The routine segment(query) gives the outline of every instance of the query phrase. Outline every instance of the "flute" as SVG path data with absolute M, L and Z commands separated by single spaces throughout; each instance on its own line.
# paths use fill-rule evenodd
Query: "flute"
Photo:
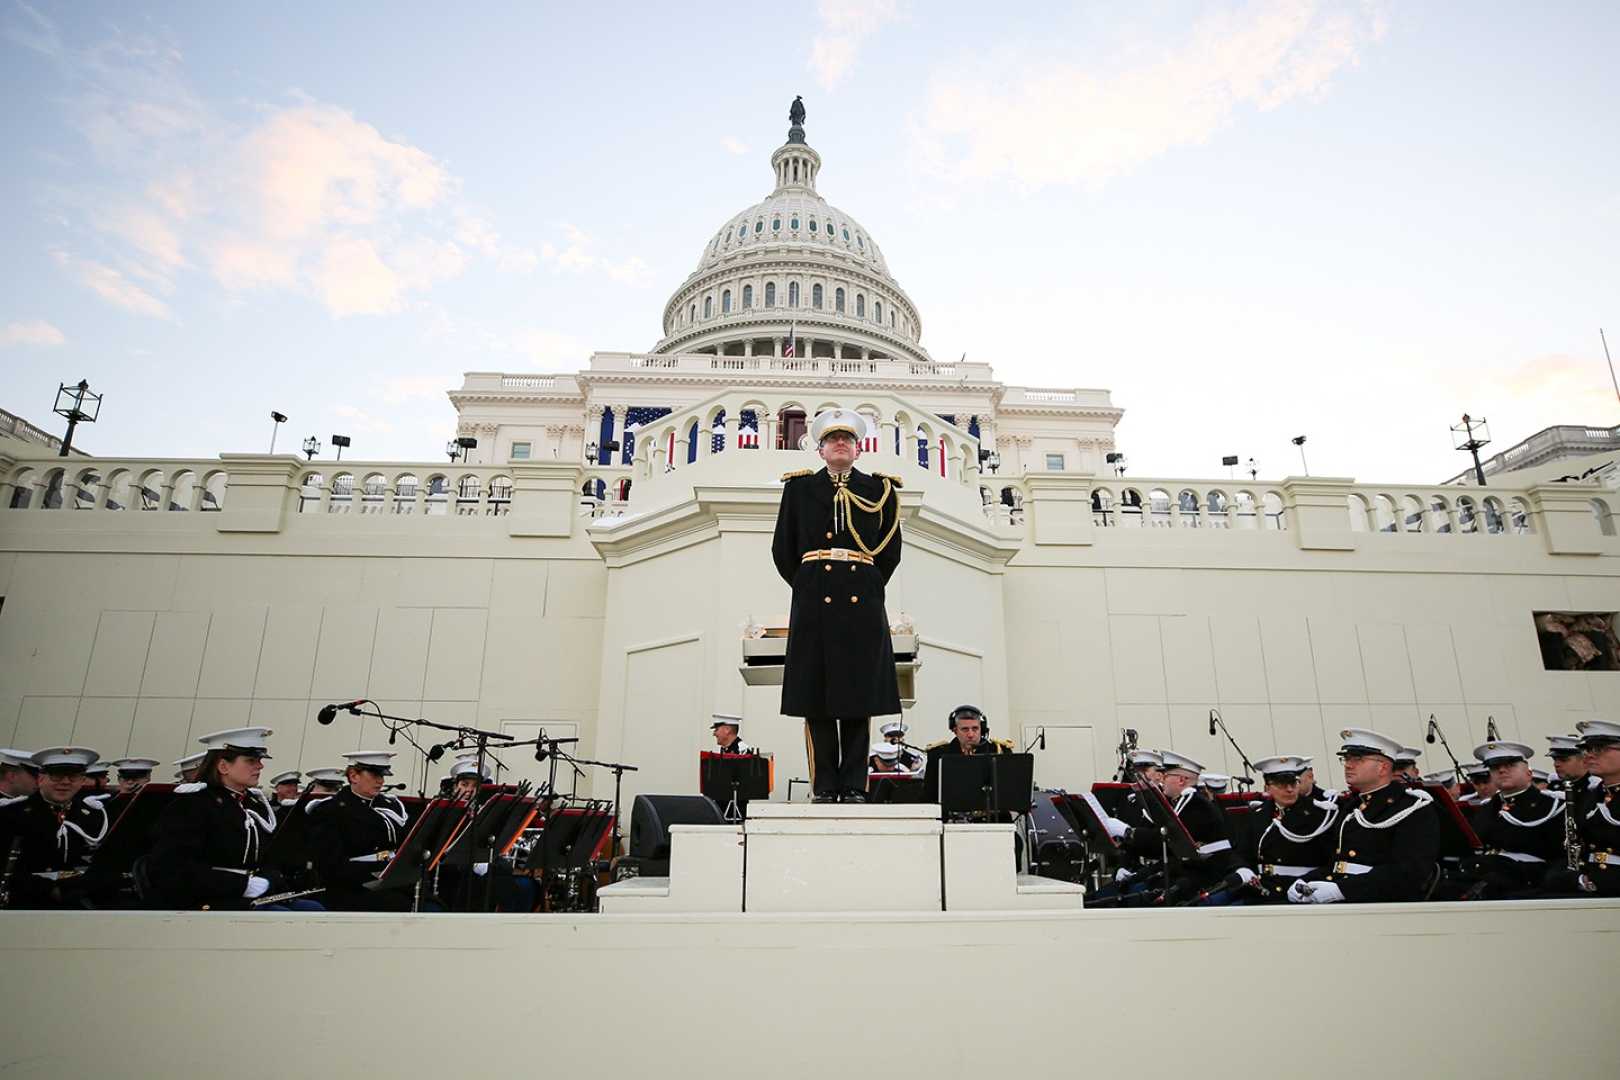
M 250 907 L 257 908 L 310 896 L 324 892 L 324 886 L 306 889 L 285 891 L 280 893 L 267 895 L 250 901 Z

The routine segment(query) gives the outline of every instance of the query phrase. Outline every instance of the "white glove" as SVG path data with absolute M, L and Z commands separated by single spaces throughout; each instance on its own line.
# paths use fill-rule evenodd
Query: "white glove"
M 1234 872 L 1235 876 L 1239 879 L 1242 884 L 1246 886 L 1251 885 L 1258 879 L 1258 875 L 1251 869 L 1244 867 L 1239 867 Z
M 475 876 L 482 877 L 488 873 L 490 864 L 486 862 L 472 864 L 472 871 Z
M 1290 887 L 1287 895 L 1290 902 L 1299 903 L 1327 903 L 1342 902 L 1345 898 L 1339 886 L 1331 882 L 1308 882 L 1297 879 Z
M 270 883 L 268 879 L 257 876 L 250 876 L 247 880 L 243 895 L 248 900 L 256 899 L 267 893 Z
M 1129 828 L 1127 824 L 1119 819 L 1111 816 L 1104 818 L 1103 822 L 1108 834 L 1112 838 L 1117 839 L 1122 837 L 1127 833 Z
M 1116 873 L 1114 880 L 1116 884 L 1123 884 L 1131 880 L 1135 877 L 1135 873 L 1131 870 L 1127 868 L 1121 867 Z

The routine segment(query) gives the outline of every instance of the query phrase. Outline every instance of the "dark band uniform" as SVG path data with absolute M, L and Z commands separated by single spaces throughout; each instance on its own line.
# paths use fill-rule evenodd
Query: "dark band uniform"
M 973 746 L 964 745 L 959 737 L 954 736 L 929 745 L 926 749 L 926 761 L 923 785 L 924 797 L 933 802 L 939 799 L 940 763 L 945 757 L 955 756 L 1011 753 L 1014 749 L 1010 743 L 985 737 Z
M 1186 898 L 1199 891 L 1216 886 L 1232 867 L 1234 855 L 1223 811 L 1193 783 L 1182 791 L 1171 804 L 1172 809 L 1198 848 L 1198 857 L 1194 860 L 1179 860 L 1172 852 L 1170 865 L 1166 867 L 1166 892 L 1177 898 Z M 1162 857 L 1164 846 L 1157 825 L 1149 818 L 1147 827 L 1133 825 L 1122 839 L 1124 847 L 1138 856 L 1146 867 Z M 1145 805 L 1141 812 L 1147 817 Z
M 6 800 L 0 808 L 0 872 L 4 871 L 13 842 L 21 840 L 10 883 L 10 908 L 15 909 L 49 909 L 79 906 L 81 873 L 85 869 L 96 846 L 106 837 L 111 821 L 100 800 L 90 800 L 85 792 L 77 793 L 67 805 L 59 808 L 38 793 Z
M 1582 872 L 1593 885 L 1598 896 L 1620 897 L 1620 784 L 1603 787 L 1600 782 L 1580 795 L 1576 812 L 1582 849 Z
M 1308 880 L 1334 882 L 1349 902 L 1420 900 L 1429 885 L 1438 860 L 1439 824 L 1431 795 L 1422 790 L 1391 783 L 1373 792 L 1343 799 L 1332 864 L 1325 873 L 1312 874 Z
M 249 877 L 259 873 L 263 855 L 278 820 L 268 798 L 256 788 L 237 794 L 223 786 L 195 782 L 176 786 L 174 797 L 159 817 L 154 845 L 145 862 L 144 877 L 152 889 L 147 901 L 155 906 L 189 909 L 242 910 L 252 906 L 244 896 Z
M 835 478 L 825 469 L 787 473 L 773 539 L 773 562 L 792 593 L 780 712 L 806 718 L 812 743 L 812 780 L 817 794 L 865 790 L 869 724 L 849 722 L 902 712 L 884 592 L 901 559 L 898 479 L 854 470 Z M 833 721 L 844 720 L 841 733 Z
M 1335 829 L 1340 809 L 1335 800 L 1302 797 L 1285 809 L 1269 799 L 1261 803 L 1264 825 L 1256 824 L 1255 838 L 1246 866 L 1258 875 L 1257 890 L 1268 900 L 1283 900 L 1288 887 L 1296 880 L 1319 873 L 1333 857 L 1335 848 Z
M 319 880 L 326 890 L 321 902 L 329 909 L 355 911 L 401 911 L 409 909 L 412 895 L 407 889 L 370 890 L 363 887 L 381 871 L 405 836 L 408 813 L 402 801 L 384 792 L 369 800 L 358 796 L 347 786 L 335 796 L 308 802 L 311 849 L 314 853 Z
M 1539 888 L 1549 869 L 1564 861 L 1564 799 L 1531 786 L 1510 796 L 1498 793 L 1477 809 L 1471 823 L 1484 848 L 1480 855 L 1464 860 L 1464 877 L 1487 883 L 1487 896 L 1495 897 L 1527 893 Z

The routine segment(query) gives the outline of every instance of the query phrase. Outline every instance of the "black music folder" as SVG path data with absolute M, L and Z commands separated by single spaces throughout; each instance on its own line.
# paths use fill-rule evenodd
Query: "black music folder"
M 976 813 L 1021 815 L 1028 812 L 1033 796 L 1033 754 L 1025 753 L 1002 754 L 947 755 L 939 761 L 940 805 L 944 813 Z

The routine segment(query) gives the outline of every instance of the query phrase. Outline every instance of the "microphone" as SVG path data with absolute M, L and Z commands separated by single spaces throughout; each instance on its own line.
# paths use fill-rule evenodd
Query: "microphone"
M 317 719 L 320 725 L 330 725 L 333 721 L 338 710 L 346 710 L 353 714 L 358 713 L 358 706 L 369 702 L 369 699 L 358 699 L 348 702 L 323 706 L 319 711 Z
M 427 751 L 427 758 L 429 762 L 436 762 L 443 757 L 446 748 L 445 744 L 436 744 Z
M 1046 750 L 1046 731 L 1044 726 L 1040 727 L 1039 740 L 1039 746 L 1042 751 Z
M 397 728 L 390 728 L 389 745 L 395 745 L 397 742 Z
M 1216 723 L 1216 711 L 1211 708 L 1209 716 L 1209 724 L 1208 731 L 1209 735 L 1213 737 L 1217 734 Z
M 1434 744 L 1436 741 L 1436 722 L 1432 714 L 1428 722 L 1427 731 L 1425 739 L 1428 744 Z

